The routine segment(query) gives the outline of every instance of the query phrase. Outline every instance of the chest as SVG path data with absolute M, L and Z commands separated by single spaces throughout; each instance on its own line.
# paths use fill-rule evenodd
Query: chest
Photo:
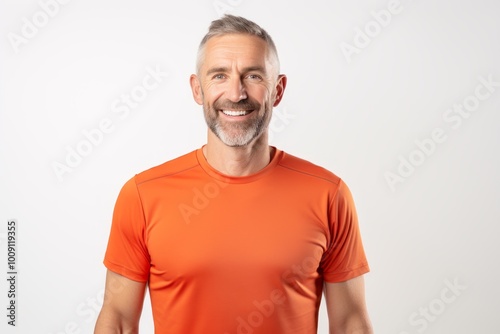
M 151 207 L 147 225 L 147 244 L 151 260 L 151 273 L 161 276 L 163 281 L 175 284 L 185 281 L 200 279 L 207 280 L 224 278 L 230 280 L 248 279 L 252 277 L 256 279 L 279 280 L 285 273 L 297 268 L 314 276 L 319 267 L 322 254 L 327 247 L 327 235 L 325 225 L 327 220 L 325 199 L 311 194 L 290 194 L 291 189 L 267 189 L 251 190 L 239 185 L 224 186 L 214 183 L 176 191 L 160 198 Z

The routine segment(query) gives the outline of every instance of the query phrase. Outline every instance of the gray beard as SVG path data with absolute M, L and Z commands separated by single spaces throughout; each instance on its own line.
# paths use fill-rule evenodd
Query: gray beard
M 266 128 L 267 125 L 265 121 L 268 113 L 267 106 L 265 106 L 266 110 L 265 114 L 255 119 L 250 119 L 243 123 L 237 124 L 221 123 L 219 116 L 218 111 L 211 107 L 204 105 L 204 114 L 207 125 L 212 132 L 226 145 L 232 147 L 241 147 L 247 145 L 262 134 Z M 254 114 L 258 112 L 258 110 L 253 110 Z

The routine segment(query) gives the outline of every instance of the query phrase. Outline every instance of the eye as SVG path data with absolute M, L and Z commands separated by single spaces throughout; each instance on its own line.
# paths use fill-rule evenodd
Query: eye
M 250 74 L 246 77 L 251 80 L 258 81 L 262 80 L 262 77 L 260 75 L 256 74 Z
M 211 78 L 218 80 L 224 79 L 225 78 L 224 74 L 216 74 Z

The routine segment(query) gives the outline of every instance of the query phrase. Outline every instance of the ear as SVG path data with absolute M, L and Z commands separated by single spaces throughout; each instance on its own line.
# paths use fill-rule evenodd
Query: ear
M 196 103 L 200 104 L 198 105 L 203 105 L 203 97 L 200 80 L 199 79 L 194 73 L 190 77 L 190 84 L 192 91 L 193 97 Z
M 276 94 L 275 99 L 273 106 L 274 107 L 278 106 L 281 101 L 283 97 L 284 92 L 286 87 L 287 82 L 287 78 L 286 75 L 282 74 L 281 73 L 278 77 L 278 78 L 275 89 L 276 90 Z

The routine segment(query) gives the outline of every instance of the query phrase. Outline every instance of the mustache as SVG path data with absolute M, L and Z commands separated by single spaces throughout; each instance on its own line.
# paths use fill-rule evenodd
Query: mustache
M 215 101 L 212 107 L 216 110 L 225 110 L 229 109 L 238 110 L 256 110 L 260 109 L 261 105 L 258 102 L 247 99 L 246 99 L 236 102 L 237 103 L 228 100 L 222 101 Z

